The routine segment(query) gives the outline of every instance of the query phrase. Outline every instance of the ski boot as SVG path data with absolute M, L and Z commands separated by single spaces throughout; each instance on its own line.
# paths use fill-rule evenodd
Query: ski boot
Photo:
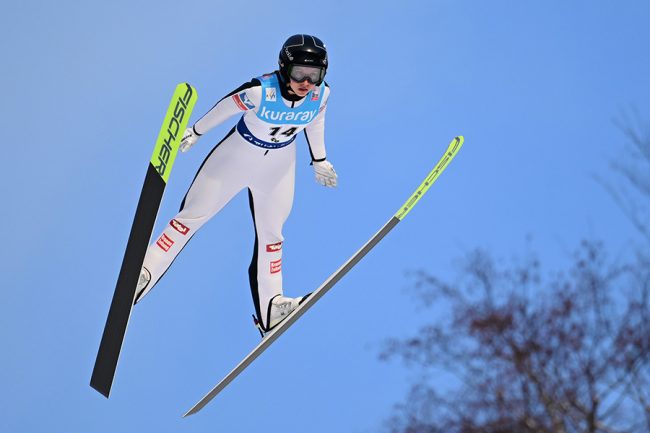
M 269 320 L 269 326 L 265 329 L 260 321 L 254 315 L 253 317 L 255 326 L 258 328 L 262 337 L 263 337 L 289 316 L 310 294 L 304 296 L 295 298 L 291 298 L 280 295 L 274 296 L 269 304 L 268 316 Z
M 151 279 L 151 275 L 149 271 L 143 266 L 141 270 L 136 288 L 136 294 L 135 298 L 134 305 L 140 300 L 148 286 Z

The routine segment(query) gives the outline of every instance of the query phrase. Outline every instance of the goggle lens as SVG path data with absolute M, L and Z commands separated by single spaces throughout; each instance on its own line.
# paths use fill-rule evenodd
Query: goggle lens
M 292 80 L 298 82 L 304 82 L 306 79 L 309 83 L 314 84 L 321 82 L 324 76 L 324 69 L 319 67 L 305 66 L 299 65 L 295 65 L 290 67 L 289 75 Z

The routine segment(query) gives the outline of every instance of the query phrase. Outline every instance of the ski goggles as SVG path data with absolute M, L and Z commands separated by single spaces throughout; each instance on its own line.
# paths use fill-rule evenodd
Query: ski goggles
M 321 83 L 325 75 L 325 69 L 320 67 L 309 66 L 299 65 L 292 65 L 289 69 L 289 76 L 293 81 L 303 83 L 305 80 L 314 85 Z

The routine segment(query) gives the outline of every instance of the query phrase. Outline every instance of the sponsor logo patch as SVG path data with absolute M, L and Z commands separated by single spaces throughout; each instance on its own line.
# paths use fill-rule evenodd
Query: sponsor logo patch
M 245 111 L 247 110 L 246 106 L 243 103 L 240 98 L 239 94 L 236 94 L 232 96 L 232 98 L 240 110 Z
M 281 250 L 282 248 L 282 242 L 278 242 L 278 243 L 271 244 L 267 244 L 266 247 L 266 251 L 269 252 L 276 252 Z
M 311 99 L 312 101 L 316 101 L 319 99 L 320 95 L 320 87 L 316 87 L 313 91 Z
M 183 235 L 187 235 L 187 234 L 190 230 L 188 227 L 178 221 L 174 219 L 173 218 L 170 222 L 171 227 L 175 229 L 175 230 Z
M 270 262 L 270 273 L 273 274 L 281 272 L 282 265 L 282 261 L 280 258 L 279 260 L 273 261 Z
M 238 94 L 236 94 L 232 96 L 232 97 L 234 101 L 240 109 L 240 110 L 245 111 L 255 108 L 255 106 L 248 97 L 246 93 L 247 92 L 241 92 Z
M 289 112 L 272 110 L 267 108 L 263 106 L 261 110 L 258 114 L 258 118 L 263 119 L 283 122 L 281 121 L 289 122 L 293 121 L 300 122 L 300 121 L 310 123 L 317 114 L 318 112 L 317 108 L 311 111 L 293 111 Z
M 156 243 L 160 248 L 166 252 L 168 252 L 171 247 L 173 246 L 174 242 L 174 241 L 165 234 L 162 234 L 161 236 Z
M 248 109 L 252 109 L 256 107 L 248 97 L 246 93 L 247 92 L 241 92 L 239 95 L 242 102 L 247 108 Z
M 272 102 L 276 101 L 277 97 L 275 88 L 266 88 L 265 91 L 265 100 L 268 101 L 272 101 Z

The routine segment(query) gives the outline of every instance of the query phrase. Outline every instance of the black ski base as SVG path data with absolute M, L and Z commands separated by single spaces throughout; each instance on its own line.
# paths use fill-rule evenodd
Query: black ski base
M 129 237 L 126 250 L 105 326 L 91 378 L 90 385 L 107 398 L 109 397 L 121 349 L 131 312 L 140 271 L 144 260 L 166 184 L 150 162 L 147 172 Z

